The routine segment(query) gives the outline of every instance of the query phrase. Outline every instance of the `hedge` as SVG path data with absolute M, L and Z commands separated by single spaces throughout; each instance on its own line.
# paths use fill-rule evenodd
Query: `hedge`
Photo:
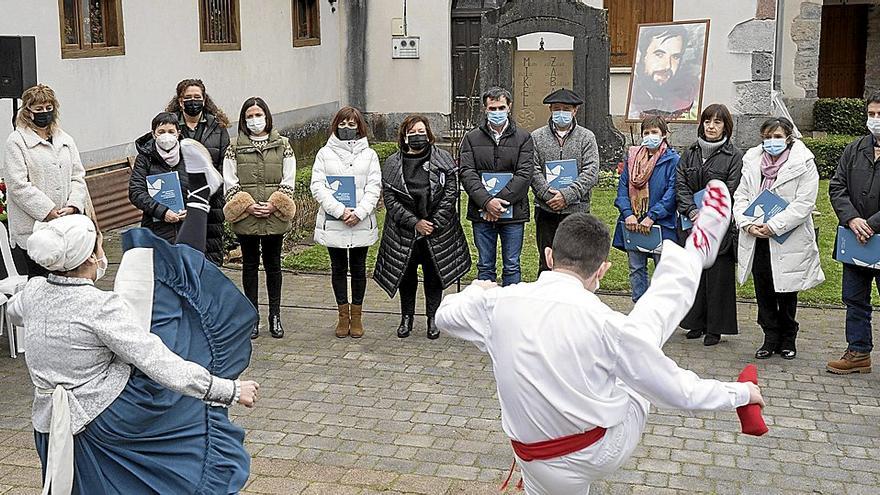
M 866 131 L 866 123 L 865 104 L 864 100 L 857 98 L 823 98 L 816 101 L 813 108 L 814 124 L 815 130 L 827 132 L 831 134 L 852 135 L 863 135 Z
M 814 155 L 819 174 L 822 179 L 829 179 L 833 174 L 845 147 L 852 142 L 859 138 L 857 136 L 831 134 L 822 138 L 816 138 L 804 137 L 802 142 L 810 149 Z

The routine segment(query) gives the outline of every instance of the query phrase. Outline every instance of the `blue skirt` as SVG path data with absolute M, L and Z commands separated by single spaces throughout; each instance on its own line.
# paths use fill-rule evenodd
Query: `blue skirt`
M 243 445 L 244 430 L 229 420 L 227 410 L 166 389 L 135 368 L 127 385 L 119 397 L 81 432 L 74 436 L 74 494 L 235 494 L 248 482 L 250 458 Z M 248 366 L 251 353 L 250 329 L 258 318 L 256 310 L 229 279 L 201 253 L 186 246 L 171 245 L 144 229 L 132 229 L 123 235 L 123 250 L 144 246 L 153 249 L 154 296 L 151 329 L 173 351 L 185 359 L 198 363 L 216 376 L 234 379 Z M 45 472 L 49 434 L 35 432 L 35 443 Z

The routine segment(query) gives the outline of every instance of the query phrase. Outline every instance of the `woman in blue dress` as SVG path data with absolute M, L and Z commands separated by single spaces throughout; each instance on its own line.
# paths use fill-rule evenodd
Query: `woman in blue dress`
M 28 245 L 34 260 L 50 271 L 48 278 L 33 278 L 10 304 L 10 312 L 15 324 L 23 327 L 28 345 L 27 364 L 35 389 L 32 421 L 44 475 L 44 492 L 53 494 L 236 493 L 243 487 L 249 475 L 249 456 L 243 446 L 244 430 L 229 421 L 227 407 L 237 403 L 253 408 L 259 386 L 256 382 L 236 379 L 249 363 L 251 349 L 249 333 L 257 312 L 226 277 L 203 256 L 209 196 L 223 183 L 211 165 L 207 150 L 192 140 L 181 142 L 190 181 L 186 221 L 174 246 L 143 229 L 134 229 L 123 235 L 124 253 L 113 293 L 93 286 L 106 267 L 102 241 L 92 220 L 82 215 L 69 215 L 37 225 Z

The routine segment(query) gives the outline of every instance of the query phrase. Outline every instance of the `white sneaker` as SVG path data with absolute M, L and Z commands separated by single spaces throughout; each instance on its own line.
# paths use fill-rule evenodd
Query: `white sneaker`
M 710 180 L 706 187 L 699 213 L 694 223 L 691 233 L 687 239 L 685 248 L 699 257 L 704 268 L 709 268 L 714 264 L 722 241 L 728 230 L 731 220 L 731 199 L 729 191 L 725 183 L 718 180 Z
M 191 139 L 184 139 L 180 141 L 181 153 L 183 157 L 187 173 L 201 173 L 205 174 L 208 186 L 212 195 L 223 186 L 223 177 L 215 168 L 209 152 L 202 143 Z

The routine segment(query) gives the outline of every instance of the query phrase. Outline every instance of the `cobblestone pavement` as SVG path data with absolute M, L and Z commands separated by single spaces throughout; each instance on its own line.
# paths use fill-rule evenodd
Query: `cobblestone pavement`
M 283 317 L 288 335 L 282 340 L 270 339 L 267 332 L 256 341 L 252 363 L 245 376 L 262 382 L 261 399 L 257 409 L 234 408 L 232 415 L 247 431 L 247 446 L 253 457 L 252 472 L 245 494 L 494 494 L 507 473 L 513 455 L 500 427 L 499 412 L 489 359 L 470 345 L 444 337 L 432 342 L 424 337 L 424 318 L 419 318 L 412 336 L 404 340 L 395 338 L 397 300 L 390 300 L 372 282 L 368 288 L 364 339 L 335 339 L 332 333 L 335 316 L 328 276 L 286 273 Z M 651 415 L 641 446 L 625 468 L 611 479 L 594 484 L 592 493 L 609 494 L 717 493 L 721 494 L 760 493 L 880 494 L 880 374 L 837 377 L 824 372 L 825 359 L 841 354 L 843 311 L 800 308 L 801 332 L 799 357 L 790 363 L 777 357 L 758 365 L 768 407 L 764 411 L 771 432 L 760 439 L 741 435 L 735 412 L 685 412 L 660 410 Z M 0 494 L 39 493 L 40 475 L 29 418 L 32 393 L 23 359 L 10 360 L 4 335 L 0 349 Z M 673 359 L 704 377 L 733 380 L 746 362 L 750 362 L 760 339 L 754 304 L 740 304 L 741 336 L 727 337 L 716 347 L 704 348 L 699 341 L 687 341 L 679 331 L 664 348 Z M 619 310 L 631 307 L 626 297 L 608 296 L 603 299 Z

